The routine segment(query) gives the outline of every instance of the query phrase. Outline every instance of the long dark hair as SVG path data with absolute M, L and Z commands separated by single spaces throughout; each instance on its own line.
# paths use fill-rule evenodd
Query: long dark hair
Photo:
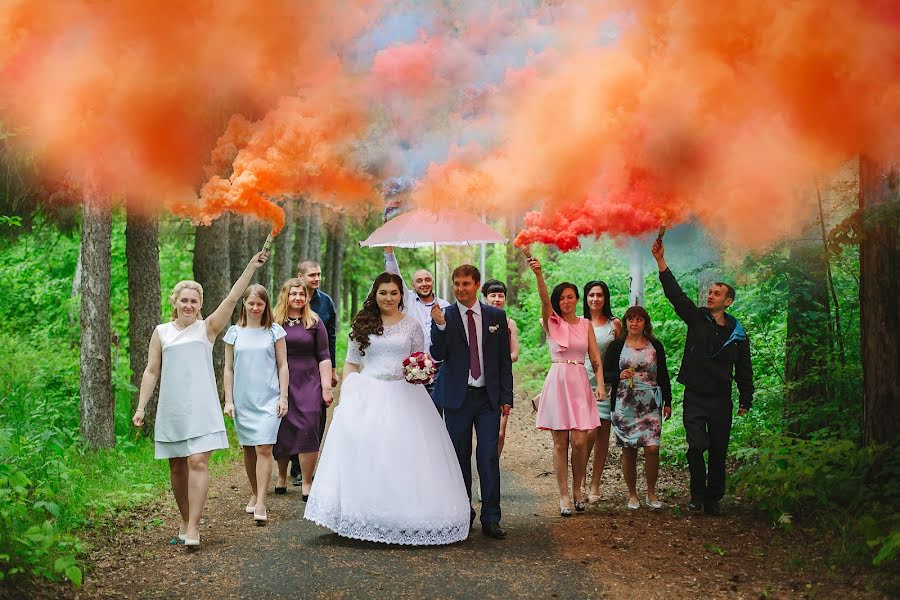
M 604 304 L 602 308 L 603 315 L 610 321 L 615 319 L 611 309 L 609 288 L 605 282 L 601 280 L 591 280 L 583 288 L 583 317 L 591 321 L 592 313 L 588 301 L 588 296 L 592 288 L 596 287 L 600 287 L 604 295 Z
M 391 283 L 396 284 L 401 293 L 399 307 L 400 311 L 404 308 L 403 299 L 403 282 L 399 275 L 383 271 L 374 281 L 370 292 L 363 303 L 362 307 L 352 321 L 349 338 L 358 343 L 361 357 L 365 355 L 365 350 L 370 344 L 369 335 L 382 335 L 384 331 L 384 326 L 376 299 L 377 290 L 382 284 Z
M 551 305 L 554 311 L 557 315 L 562 316 L 560 305 L 560 300 L 563 293 L 566 289 L 573 289 L 577 301 L 579 298 L 579 290 L 573 283 L 567 282 L 563 282 L 555 286 L 551 294 Z
M 627 336 L 627 320 L 636 316 L 644 319 L 645 323 L 642 334 L 649 340 L 654 340 L 652 324 L 649 314 L 644 307 L 635 305 L 628 308 L 625 313 L 622 319 L 623 325 L 619 339 L 624 340 Z

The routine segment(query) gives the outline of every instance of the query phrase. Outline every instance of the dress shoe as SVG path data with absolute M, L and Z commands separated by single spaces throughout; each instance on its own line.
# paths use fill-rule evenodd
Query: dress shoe
M 184 546 L 192 548 L 196 548 L 200 546 L 200 539 L 199 537 L 195 539 L 186 538 L 184 541 Z
M 249 514 L 254 514 L 255 510 L 255 503 L 249 503 L 245 508 L 245 512 Z
M 639 509 L 640 509 L 640 501 L 635 501 L 629 500 L 627 504 L 627 509 L 631 511 L 635 511 Z
M 722 516 L 722 510 L 719 501 L 714 499 L 706 499 L 703 505 L 705 513 L 712 516 Z
M 262 525 L 266 523 L 267 521 L 267 513 L 265 514 L 261 514 L 257 513 L 254 511 L 253 515 L 254 521 L 255 521 L 257 525 Z
M 583 501 L 577 501 L 577 499 L 574 503 L 575 511 L 580 512 L 581 512 L 585 511 L 586 507 L 586 503 Z
M 500 527 L 498 523 L 482 523 L 482 531 L 483 535 L 497 539 L 504 539 L 506 536 L 506 531 Z
M 657 510 L 663 508 L 663 503 L 658 499 L 651 501 L 648 495 L 645 499 L 645 505 L 652 510 Z
M 281 495 L 286 494 L 287 488 L 285 487 L 280 487 L 276 486 L 274 489 L 274 493 L 276 494 L 280 494 Z
M 299 475 L 297 477 L 293 478 L 292 483 L 293 486 L 301 486 L 302 484 L 302 477 L 303 476 Z
M 587 496 L 587 502 L 590 504 L 594 504 L 600 502 L 601 498 L 602 497 L 598 494 L 594 494 L 590 493 Z
M 688 508 L 691 512 L 698 512 L 703 509 L 703 499 L 699 497 L 692 496 L 689 501 Z

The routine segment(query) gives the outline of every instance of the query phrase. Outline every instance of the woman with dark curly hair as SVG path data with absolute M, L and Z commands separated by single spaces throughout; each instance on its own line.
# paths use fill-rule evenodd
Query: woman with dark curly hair
M 620 337 L 609 345 L 603 361 L 604 378 L 613 384 L 611 396 L 611 420 L 618 446 L 622 448 L 622 471 L 629 493 L 628 510 L 636 510 L 641 507 L 636 488 L 636 464 L 638 448 L 644 448 L 645 472 L 647 485 L 646 506 L 652 509 L 663 508 L 655 492 L 659 468 L 659 453 L 662 421 L 670 418 L 672 393 L 663 345 L 653 336 L 650 316 L 642 306 L 631 306 L 624 315 L 625 329 Z
M 339 406 L 335 409 L 304 516 L 344 537 L 377 542 L 412 545 L 438 545 L 460 541 L 468 537 L 470 506 L 459 463 L 448 433 L 424 386 L 406 382 L 402 362 L 413 353 L 425 351 L 423 329 L 416 319 L 403 313 L 402 281 L 398 275 L 385 272 L 377 277 L 361 309 L 352 322 Z

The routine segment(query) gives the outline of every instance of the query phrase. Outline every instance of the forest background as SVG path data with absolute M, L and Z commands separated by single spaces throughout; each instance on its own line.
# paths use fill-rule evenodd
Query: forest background
M 154 460 L 151 430 L 137 431 L 129 424 L 150 329 L 168 315 L 167 294 L 177 280 L 196 277 L 206 288 L 205 306 L 215 306 L 265 237 L 269 227 L 244 217 L 228 214 L 204 228 L 165 214 L 158 219 L 129 215 L 124 207 L 112 211 L 109 290 L 84 288 L 82 209 L 79 204 L 33 186 L 28 159 L 6 152 L 0 192 L 0 303 L 3 313 L 0 322 L 0 580 L 42 578 L 82 583 L 86 547 L 82 534 L 167 493 L 168 474 L 165 462 Z M 736 282 L 739 294 L 732 311 L 750 333 L 756 393 L 753 411 L 736 421 L 732 436 L 730 492 L 736 501 L 755 505 L 774 525 L 788 531 L 797 526 L 817 529 L 834 540 L 829 569 L 860 565 L 889 574 L 897 565 L 900 525 L 896 499 L 900 493 L 900 458 L 891 445 L 868 439 L 864 419 L 860 325 L 859 186 L 857 161 L 839 178 L 817 190 L 820 212 L 803 237 L 750 256 L 719 247 L 690 225 L 667 235 L 668 261 L 689 296 L 696 298 L 704 284 L 717 279 Z M 357 245 L 382 221 L 379 213 L 357 221 L 295 198 L 282 200 L 290 218 L 258 280 L 275 293 L 301 258 L 313 258 L 323 264 L 323 289 L 335 298 L 340 316 L 337 363 L 343 363 L 348 325 L 383 265 L 382 251 Z M 510 287 L 509 314 L 521 327 L 521 358 L 515 366 L 519 410 L 529 410 L 527 399 L 539 391 L 549 361 L 539 322 L 540 308 L 532 277 L 514 246 L 487 246 L 484 277 L 505 280 Z M 628 306 L 629 267 L 626 243 L 603 238 L 567 254 L 536 246 L 550 285 L 566 280 L 579 284 L 598 277 L 609 283 L 614 314 L 621 315 Z M 85 293 L 108 297 L 111 322 L 111 406 L 85 408 L 80 378 L 85 366 L 80 353 Z M 686 331 L 662 293 L 646 240 L 637 240 L 645 259 L 645 301 L 657 335 L 674 358 L 668 366 L 675 376 Z M 665 469 L 684 469 L 686 448 L 680 414 L 681 386 L 676 384 L 674 414 L 663 430 Z M 479 264 L 478 248 L 446 248 L 441 250 L 437 290 L 448 297 L 447 268 L 467 261 Z M 431 250 L 397 250 L 404 275 L 433 264 Z M 232 449 L 214 454 L 213 469 L 222 472 L 238 458 L 239 448 L 231 430 Z M 511 238 L 522 222 L 511 219 L 490 223 Z M 140 325 L 130 316 L 141 301 L 152 318 Z M 102 442 L 103 419 L 111 423 L 111 437 Z M 887 332 L 886 343 L 896 345 L 896 332 Z

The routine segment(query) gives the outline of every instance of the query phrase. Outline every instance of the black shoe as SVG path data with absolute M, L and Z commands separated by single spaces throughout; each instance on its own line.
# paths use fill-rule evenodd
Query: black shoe
M 702 498 L 692 496 L 689 501 L 688 508 L 692 512 L 698 512 L 703 509 L 704 505 Z
M 719 500 L 712 499 L 704 500 L 704 510 L 707 515 L 716 516 L 722 516 L 722 511 Z
M 506 536 L 506 531 L 500 527 L 498 523 L 482 523 L 482 531 L 483 535 L 497 539 L 504 539 Z
M 287 488 L 285 487 L 277 487 L 277 485 L 274 489 L 275 494 L 286 494 Z

